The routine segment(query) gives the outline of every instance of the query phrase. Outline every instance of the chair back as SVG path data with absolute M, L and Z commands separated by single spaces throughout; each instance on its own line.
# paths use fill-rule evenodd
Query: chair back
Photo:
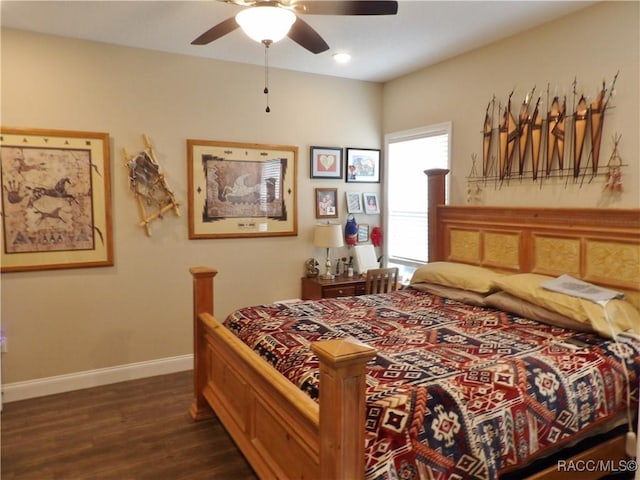
M 386 293 L 397 290 L 398 274 L 399 270 L 396 266 L 391 268 L 369 269 L 366 275 L 365 294 Z

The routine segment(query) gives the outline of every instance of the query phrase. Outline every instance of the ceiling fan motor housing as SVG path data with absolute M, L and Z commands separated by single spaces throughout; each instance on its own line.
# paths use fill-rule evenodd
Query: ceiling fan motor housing
M 296 15 L 289 9 L 276 6 L 271 6 L 267 5 L 243 9 L 236 15 L 235 19 L 242 29 L 250 38 L 259 43 L 275 43 L 285 37 L 296 20 Z

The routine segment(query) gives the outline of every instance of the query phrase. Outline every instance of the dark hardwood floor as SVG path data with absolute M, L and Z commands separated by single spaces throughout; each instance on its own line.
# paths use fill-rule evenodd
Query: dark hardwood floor
M 37 480 L 58 479 L 62 480 L 107 479 L 128 480 L 147 479 L 159 480 L 198 479 L 251 480 L 257 478 L 229 436 L 215 417 L 195 423 L 188 414 L 192 393 L 192 372 L 188 371 L 4 404 L 1 416 L 1 475 L 3 480 Z

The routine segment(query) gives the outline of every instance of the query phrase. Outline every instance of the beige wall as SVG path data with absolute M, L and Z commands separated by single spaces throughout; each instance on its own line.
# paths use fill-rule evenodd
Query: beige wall
M 379 185 L 309 179 L 309 145 L 381 148 L 382 86 L 378 84 L 273 70 L 270 74 L 271 114 L 264 113 L 263 68 L 6 30 L 2 34 L 2 126 L 109 132 L 111 139 L 111 157 L 115 267 L 2 274 L 2 326 L 8 338 L 8 352 L 3 355 L 3 383 L 20 381 L 187 354 L 191 352 L 191 283 L 188 268 L 194 265 L 211 265 L 220 270 L 216 287 L 217 315 L 221 316 L 242 305 L 299 297 L 305 258 L 324 255 L 312 246 L 312 230 L 316 221 L 313 199 L 315 187 L 338 187 L 341 224 L 346 221 L 345 190 L 379 191 Z M 298 146 L 298 193 L 299 235 L 293 238 L 188 240 L 186 139 L 190 138 Z M 138 209 L 129 190 L 122 148 L 131 153 L 143 148 L 142 133 L 149 136 L 171 187 L 182 204 L 180 219 L 171 214 L 152 226 L 153 235 L 150 239 L 138 225 Z M 361 223 L 379 224 L 379 215 L 356 215 Z
M 601 184 L 580 187 L 525 185 L 486 189 L 486 203 L 639 207 L 639 50 L 638 3 L 602 3 L 564 19 L 383 85 L 274 70 L 271 74 L 271 115 L 264 114 L 263 68 L 9 31 L 2 31 L 2 126 L 109 132 L 111 139 L 115 267 L 2 274 L 2 326 L 9 339 L 9 352 L 3 355 L 3 382 L 9 383 L 191 353 L 191 284 L 187 269 L 193 265 L 210 265 L 219 269 L 216 286 L 216 315 L 223 316 L 236 307 L 298 296 L 304 259 L 323 256 L 311 246 L 314 219 L 313 188 L 338 187 L 341 197 L 341 224 L 346 218 L 343 196 L 347 183 L 309 179 L 308 146 L 380 147 L 382 134 L 453 120 L 453 203 L 465 203 L 465 182 L 474 152 L 480 154 L 480 132 L 485 108 L 492 95 L 504 100 L 513 87 L 518 100 L 535 84 L 541 92 L 549 81 L 551 88 L 569 94 L 574 77 L 590 97 L 620 69 L 616 93 L 607 116 L 602 157 L 608 159 L 613 132 L 623 134 L 620 153 L 629 166 L 624 170 L 625 194 L 613 201 L 601 198 Z M 186 210 L 186 142 L 188 138 L 296 145 L 299 149 L 298 178 L 299 236 L 261 239 L 188 240 Z M 183 217 L 168 216 L 154 227 L 151 239 L 138 227 L 137 210 L 128 186 L 121 149 L 132 151 L 142 147 L 141 133 L 149 135 L 171 186 L 182 203 Z M 380 218 L 364 215 L 358 220 L 376 225 Z M 378 185 L 358 185 L 357 191 L 377 191 Z
M 502 116 L 498 115 L 497 102 L 506 103 L 510 92 L 514 90 L 512 111 L 516 117 L 522 101 L 529 90 L 536 85 L 536 96 L 543 94 L 541 104 L 546 106 L 546 89 L 549 82 L 551 95 L 566 95 L 568 111 L 573 105 L 572 82 L 577 78 L 577 90 L 592 101 L 605 80 L 608 85 L 618 70 L 620 71 L 610 109 L 606 114 L 599 165 L 606 164 L 612 151 L 612 136 L 616 133 L 622 135 L 619 152 L 627 166 L 623 171 L 624 194 L 618 196 L 602 195 L 603 176 L 596 178 L 592 183 L 576 184 L 566 179 L 533 184 L 532 180 L 504 182 L 501 187 L 492 181 L 484 188 L 483 203 L 498 205 L 541 205 L 635 207 L 640 207 L 640 117 L 639 113 L 640 101 L 640 2 L 603 2 L 572 15 L 527 32 L 387 83 L 384 90 L 384 133 L 393 132 L 446 121 L 453 122 L 451 202 L 457 204 L 466 204 L 466 180 L 472 166 L 472 154 L 477 154 L 478 168 L 481 173 L 482 145 L 482 129 L 486 105 L 496 96 L 495 126 Z M 569 154 L 565 153 L 565 166 Z

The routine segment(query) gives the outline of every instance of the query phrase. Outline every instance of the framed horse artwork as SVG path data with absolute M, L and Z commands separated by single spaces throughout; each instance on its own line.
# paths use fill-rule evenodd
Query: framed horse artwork
M 7 128 L 2 127 L 0 131 L 0 176 L 2 188 L 2 207 L 0 244 L 2 272 L 108 266 L 113 265 L 113 253 L 111 219 L 109 137 L 107 133 Z
M 188 175 L 189 239 L 214 238 L 290 236 L 297 236 L 297 164 L 298 148 L 294 146 L 271 145 L 195 140 L 189 139 L 187 143 Z

